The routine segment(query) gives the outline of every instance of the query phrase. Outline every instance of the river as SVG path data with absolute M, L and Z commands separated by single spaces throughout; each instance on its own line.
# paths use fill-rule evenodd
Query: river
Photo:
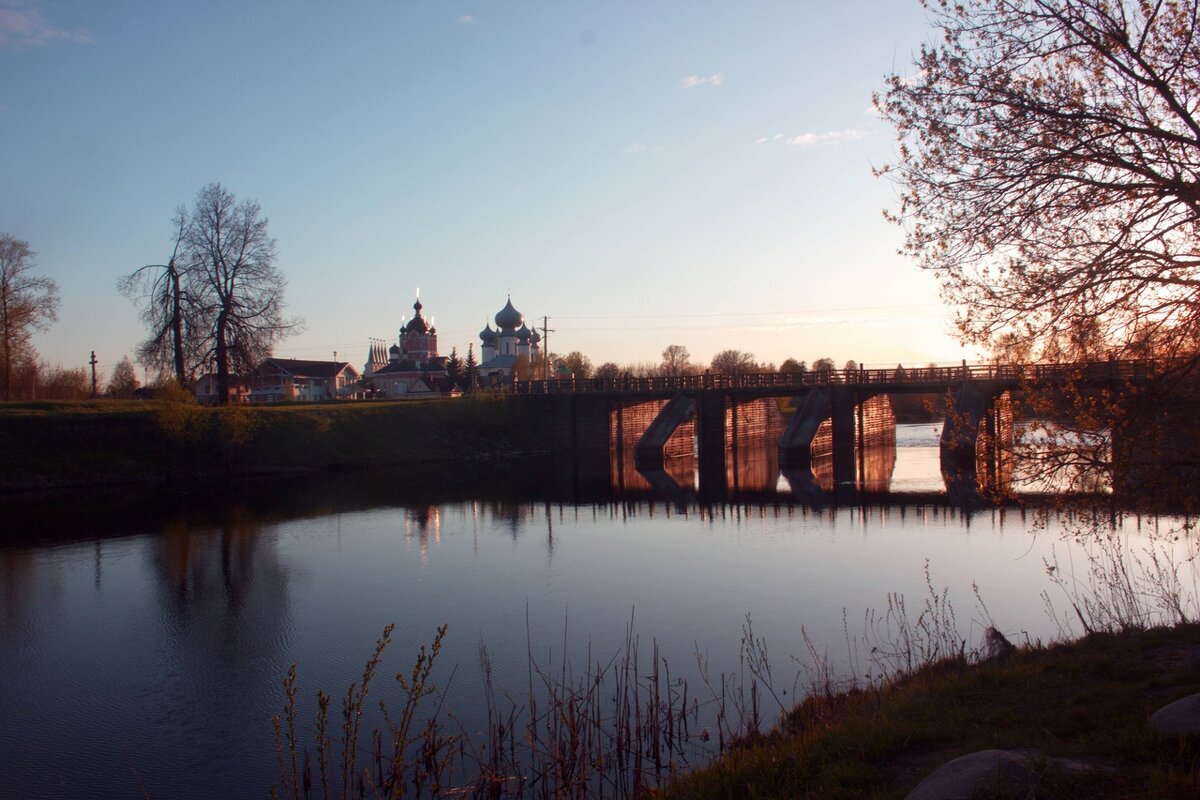
M 1071 518 L 1010 508 L 960 512 L 940 501 L 936 426 L 900 426 L 889 503 L 819 508 L 795 502 L 786 478 L 774 473 L 775 498 L 758 491 L 754 502 L 684 503 L 576 489 L 572 500 L 537 491 L 549 478 L 527 463 L 484 464 L 465 489 L 436 490 L 447 481 L 418 471 L 256 483 L 213 494 L 85 492 L 9 502 L 12 524 L 0 546 L 0 797 L 264 797 L 277 775 L 270 717 L 285 704 L 281 678 L 297 663 L 305 731 L 310 729 L 315 687 L 340 694 L 358 674 L 384 624 L 397 624 L 377 694 L 388 698 L 390 679 L 444 623 L 449 629 L 434 673 L 459 732 L 470 736 L 482 730 L 483 687 L 479 650 L 488 649 L 497 690 L 516 697 L 530 681 L 530 659 L 544 669 L 578 671 L 621 652 L 632 632 L 646 661 L 655 646 L 674 672 L 700 686 L 698 659 L 714 674 L 739 672 L 746 625 L 769 649 L 777 697 L 794 699 L 804 688 L 814 656 L 842 674 L 868 671 L 865 616 L 902 595 L 913 618 L 931 595 L 946 591 L 961 639 L 974 648 L 991 621 L 1013 641 L 1061 636 L 1065 601 L 1046 566 L 1085 575 L 1088 555 L 1071 536 Z M 1148 542 L 1159 520 L 1125 520 L 1122 534 L 1138 548 Z M 1043 591 L 1059 606 L 1048 614 Z

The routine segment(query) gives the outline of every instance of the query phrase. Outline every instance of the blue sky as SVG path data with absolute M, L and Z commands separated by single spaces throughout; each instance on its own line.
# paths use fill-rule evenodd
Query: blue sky
M 47 362 L 79 367 L 94 349 L 103 368 L 132 353 L 143 332 L 132 304 L 115 290 L 120 275 L 169 256 L 171 212 L 211 181 L 260 203 L 276 240 L 291 313 L 305 318 L 305 330 L 276 349 L 283 357 L 365 359 L 368 337 L 394 338 L 417 287 L 440 332 L 441 351 L 464 350 L 509 294 L 528 319 L 549 315 L 553 351 L 583 350 L 595 363 L 656 361 L 667 344 L 684 344 L 699 362 L 728 347 L 749 351 L 764 361 L 827 356 L 883 365 L 974 357 L 956 342 L 933 280 L 897 253 L 902 233 L 881 218 L 895 191 L 870 171 L 895 157 L 892 130 L 870 112 L 870 94 L 931 35 L 917 0 L 739 2 L 223 2 L 0 0 L 0 230 L 29 241 L 41 273 L 57 279 L 62 293 L 59 322 L 34 342 Z

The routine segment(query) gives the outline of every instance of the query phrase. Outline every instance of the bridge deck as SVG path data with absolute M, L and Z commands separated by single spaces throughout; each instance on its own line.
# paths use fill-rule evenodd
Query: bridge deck
M 657 396 L 715 390 L 733 390 L 739 393 L 777 396 L 802 393 L 815 388 L 834 386 L 878 392 L 941 392 L 968 381 L 988 382 L 1019 388 L 1023 385 L 1080 381 L 1091 383 L 1127 382 L 1147 379 L 1160 372 L 1164 365 L 1151 361 L 1114 360 L 1100 362 L 1018 365 L 970 364 L 948 367 L 836 370 L 800 373 L 705 374 L 670 377 L 569 378 L 546 380 L 514 380 L 508 387 L 509 393 L 519 395 L 548 394 L 597 394 Z

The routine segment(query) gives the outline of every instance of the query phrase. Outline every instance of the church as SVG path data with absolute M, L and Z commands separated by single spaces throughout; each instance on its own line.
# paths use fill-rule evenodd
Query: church
M 498 329 L 493 330 L 487 322 L 479 335 L 481 340 L 479 374 L 481 382 L 485 385 L 495 385 L 511 380 L 513 373 L 521 363 L 537 365 L 541 356 L 541 337 L 537 330 L 528 328 L 522 314 L 512 305 L 510 296 L 503 308 L 493 318 Z
M 413 307 L 415 315 L 407 322 L 402 321 L 397 342 L 385 350 L 383 340 L 372 341 L 362 375 L 362 382 L 368 397 L 396 399 L 459 395 L 462 391 L 447 378 L 447 357 L 438 354 L 436 328 L 423 317 L 423 306 L 418 295 Z

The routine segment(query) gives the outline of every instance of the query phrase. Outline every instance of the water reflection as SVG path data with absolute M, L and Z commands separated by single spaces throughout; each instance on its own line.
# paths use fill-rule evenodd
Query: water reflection
M 361 674 L 362 662 L 384 622 L 397 622 L 397 670 L 438 623 L 451 624 L 446 661 L 457 670 L 446 701 L 469 731 L 481 702 L 477 649 L 482 642 L 492 651 L 501 692 L 529 681 L 528 655 L 570 652 L 581 662 L 614 653 L 632 622 L 683 670 L 699 646 L 715 671 L 737 668 L 740 627 L 749 612 L 783 663 L 804 652 L 800 624 L 821 643 L 843 641 L 845 620 L 885 603 L 888 591 L 923 596 L 925 559 L 932 559 L 937 585 L 954 582 L 965 608 L 975 581 L 1010 629 L 1027 630 L 1042 620 L 1045 543 L 1030 536 L 1022 510 L 991 509 L 968 514 L 950 506 L 938 472 L 936 441 L 924 433 L 861 463 L 862 482 L 836 487 L 821 464 L 807 470 L 781 469 L 768 452 L 742 448 L 721 465 L 724 475 L 714 488 L 695 458 L 668 459 L 659 470 L 614 469 L 608 460 L 541 459 L 422 467 L 416 474 L 388 471 L 199 487 L 187 492 L 82 492 L 8 502 L 10 527 L 0 546 L 0 728 L 0 795 L 97 797 L 139 795 L 131 766 L 155 797 L 263 796 L 274 772 L 269 716 L 281 705 L 280 680 L 293 660 L 300 664 L 302 697 L 311 698 L 317 685 L 337 692 Z
M 820 454 L 805 465 L 781 463 L 778 448 L 772 445 L 730 447 L 723 453 L 723 462 L 714 468 L 695 454 L 665 458 L 657 462 L 638 462 L 630 452 L 614 453 L 612 476 L 614 492 L 623 498 L 651 496 L 672 503 L 678 508 L 694 503 L 717 504 L 728 502 L 775 502 L 788 499 L 818 508 L 832 505 L 877 502 L 895 491 L 912 491 L 909 485 L 892 486 L 898 451 L 894 442 L 863 449 L 856 453 L 856 480 L 840 484 L 834 481 L 833 460 L 831 453 Z M 936 456 L 936 447 L 927 441 L 907 448 L 928 450 Z M 925 493 L 945 491 L 944 484 L 923 487 Z

